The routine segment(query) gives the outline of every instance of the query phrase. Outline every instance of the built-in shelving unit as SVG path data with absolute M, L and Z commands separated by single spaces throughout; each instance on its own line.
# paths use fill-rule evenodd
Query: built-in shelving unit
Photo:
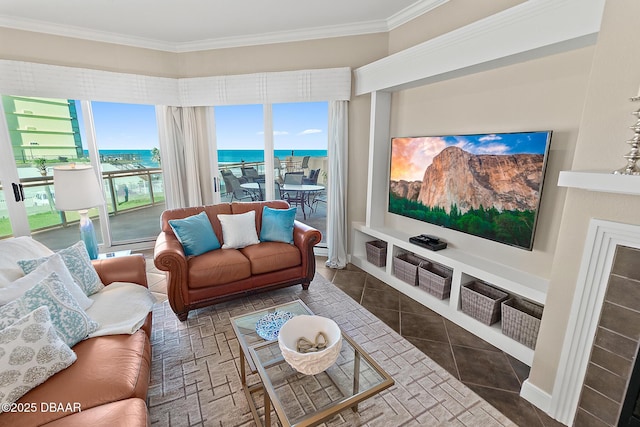
M 457 248 L 433 252 L 409 242 L 410 236 L 397 229 L 385 228 L 385 216 L 388 199 L 388 175 L 380 171 L 388 171 L 392 93 L 407 89 L 472 73 L 578 48 L 595 43 L 600 26 L 605 0 L 597 0 L 587 3 L 580 0 L 539 0 L 524 2 L 494 15 L 361 67 L 354 70 L 356 95 L 371 94 L 371 106 L 367 190 L 365 221 L 352 224 L 351 262 L 386 283 L 525 363 L 531 366 L 535 351 L 502 334 L 500 323 L 488 326 L 463 313 L 461 309 L 460 289 L 465 283 L 478 279 L 513 295 L 544 305 L 548 286 L 548 280 Z M 453 269 L 451 291 L 448 299 L 440 300 L 415 286 L 402 281 L 393 274 L 393 258 L 403 252 L 409 252 Z M 386 267 L 378 267 L 366 259 L 366 241 L 381 240 L 388 243 Z
M 392 229 L 367 227 L 364 223 L 358 222 L 352 225 L 352 238 L 353 246 L 351 262 L 365 271 L 441 315 L 530 366 L 533 360 L 534 350 L 502 334 L 500 322 L 488 326 L 462 312 L 460 295 L 462 285 L 477 279 L 485 282 L 512 295 L 543 305 L 546 299 L 548 284 L 547 280 L 472 254 L 456 248 L 449 248 L 434 252 L 409 242 L 410 235 Z M 449 299 L 441 300 L 429 294 L 417 286 L 413 286 L 397 278 L 393 272 L 393 257 L 407 252 L 453 269 L 451 292 Z M 387 243 L 387 258 L 385 267 L 379 267 L 367 261 L 366 250 L 366 241 L 381 240 Z

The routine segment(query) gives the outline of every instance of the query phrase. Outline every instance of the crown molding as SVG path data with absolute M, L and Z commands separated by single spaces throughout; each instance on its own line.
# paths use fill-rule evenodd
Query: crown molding
M 393 15 L 387 19 L 387 31 L 390 31 L 434 9 L 449 2 L 449 0 L 423 0 L 413 4 Z
M 14 29 L 88 40 L 163 51 L 174 53 L 183 53 L 215 49 L 282 43 L 371 34 L 390 31 L 448 2 L 450 0 L 422 0 L 417 2 L 386 19 L 339 25 L 318 27 L 287 31 L 257 34 L 174 43 L 153 39 L 128 36 L 116 33 L 86 29 L 81 27 L 57 24 L 41 21 L 0 15 L 0 26 Z
M 387 20 L 379 20 L 343 25 L 328 26 L 287 31 L 258 34 L 205 40 L 176 44 L 171 51 L 177 53 L 181 53 L 223 48 L 242 47 L 258 45 L 293 42 L 328 38 L 363 35 L 384 32 L 388 31 Z
M 79 27 L 49 23 L 49 22 L 12 17 L 4 15 L 0 15 L 0 27 L 4 27 L 19 30 L 35 32 L 65 37 L 89 40 L 157 50 L 172 51 L 172 46 L 168 43 L 152 39 L 138 38 L 114 33 L 97 31 Z

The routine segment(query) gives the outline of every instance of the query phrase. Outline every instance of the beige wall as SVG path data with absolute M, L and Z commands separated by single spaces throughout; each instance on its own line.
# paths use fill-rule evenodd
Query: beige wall
M 0 59 L 13 60 L 102 70 L 174 78 L 178 77 L 178 65 L 175 59 L 175 54 L 155 50 L 136 48 L 114 44 L 81 40 L 68 37 L 63 37 L 10 29 L 0 27 Z
M 245 74 L 259 72 L 271 72 L 292 70 L 330 68 L 347 66 L 356 68 L 386 56 L 388 37 L 386 33 L 377 33 L 363 36 L 341 37 L 327 39 L 223 49 L 178 54 L 181 77 L 197 77 L 219 75 Z
M 395 93 L 392 99 L 391 136 L 443 135 L 522 131 L 552 130 L 553 132 L 533 252 L 519 249 L 388 213 L 384 219 L 387 226 L 415 234 L 430 233 L 445 238 L 452 247 L 458 247 L 475 254 L 488 254 L 515 268 L 549 279 L 551 271 L 566 190 L 556 187 L 559 171 L 569 169 L 572 163 L 593 52 L 593 47 L 573 51 Z
M 636 17 L 640 15 L 640 2 L 633 0 L 608 0 L 606 4 L 601 29 L 595 51 L 587 95 L 572 167 L 573 170 L 614 170 L 627 164 L 622 156 L 629 151 L 629 146 L 624 142 L 634 136 L 629 127 L 636 122 L 631 112 L 640 108 L 640 102 L 632 103 L 627 99 L 637 94 L 640 83 L 640 57 L 636 54 L 640 48 L 640 40 L 637 36 Z M 593 192 L 575 189 L 568 189 L 551 276 L 551 283 L 530 378 L 531 383 L 548 392 L 552 391 L 568 318 L 581 260 L 589 220 L 595 218 L 630 224 L 640 224 L 640 197 Z
M 389 53 L 394 53 L 415 45 L 469 24 L 525 1 L 526 0 L 494 0 L 490 1 L 464 0 L 449 0 L 449 1 L 425 14 L 389 32 Z

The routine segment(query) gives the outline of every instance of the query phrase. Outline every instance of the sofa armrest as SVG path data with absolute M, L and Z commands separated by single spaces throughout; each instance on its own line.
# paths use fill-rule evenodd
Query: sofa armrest
M 174 234 L 162 232 L 157 237 L 154 250 L 154 264 L 160 270 L 167 272 L 167 292 L 169 301 L 173 311 L 180 317 L 180 313 L 188 312 L 185 306 L 186 296 L 188 281 L 188 266 L 187 259 L 182 246 Z
M 294 223 L 294 229 L 293 234 L 295 246 L 300 250 L 302 257 L 302 267 L 305 273 L 306 280 L 305 281 L 306 284 L 310 283 L 315 274 L 315 261 L 314 246 L 318 244 L 321 241 L 322 235 L 320 231 L 308 225 L 296 220 Z
M 126 256 L 103 259 L 93 260 L 92 263 L 103 284 L 107 285 L 113 282 L 126 282 L 135 283 L 143 286 L 148 287 L 146 272 L 146 264 L 143 254 L 136 254 L 134 255 Z

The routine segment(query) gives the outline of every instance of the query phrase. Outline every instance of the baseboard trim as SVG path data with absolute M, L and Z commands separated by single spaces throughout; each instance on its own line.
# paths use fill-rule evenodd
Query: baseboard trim
M 550 409 L 551 405 L 552 396 L 538 387 L 534 385 L 528 379 L 523 382 L 523 384 L 520 392 L 520 396 L 524 399 L 528 401 L 541 410 L 549 415 L 553 418 L 553 415 L 549 414 Z

